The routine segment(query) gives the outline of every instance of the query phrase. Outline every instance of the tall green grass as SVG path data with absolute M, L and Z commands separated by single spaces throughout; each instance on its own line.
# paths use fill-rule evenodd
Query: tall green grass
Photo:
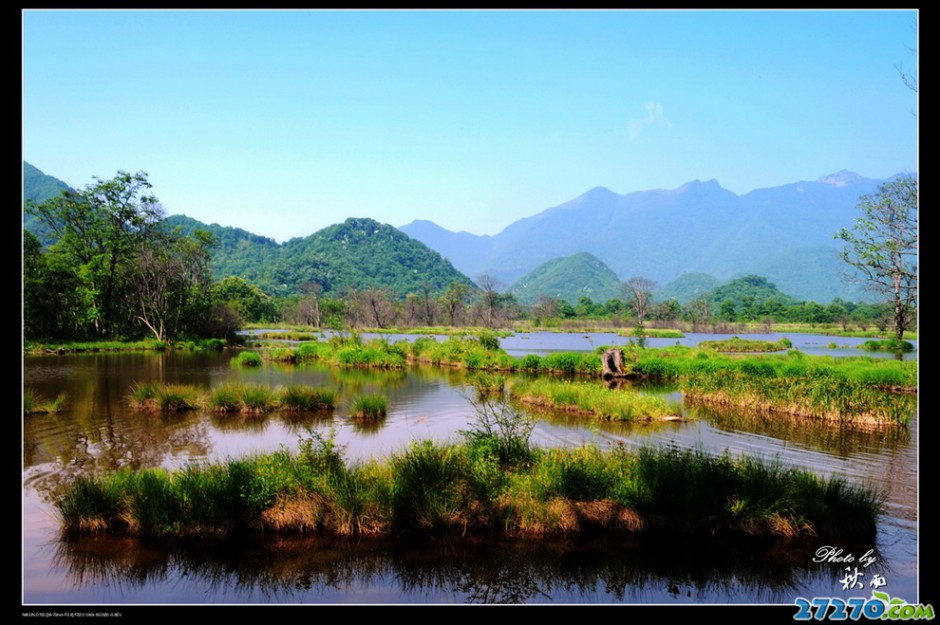
M 253 351 L 242 351 L 235 357 L 230 360 L 231 366 L 246 367 L 260 367 L 263 363 L 263 359 L 261 355 Z
M 386 417 L 388 410 L 388 405 L 387 400 L 383 395 L 377 394 L 367 394 L 356 397 L 352 402 L 350 410 L 353 417 L 364 419 L 380 419 Z
M 285 450 L 208 466 L 193 465 L 173 473 L 160 469 L 124 470 L 101 477 L 84 477 L 71 484 L 55 502 L 63 528 L 68 533 L 121 533 L 143 536 L 186 536 L 230 533 L 234 531 L 326 532 L 346 535 L 500 531 L 512 534 L 569 534 L 587 531 L 628 532 L 664 531 L 690 535 L 748 535 L 789 538 L 808 535 L 872 540 L 883 499 L 879 493 L 832 478 L 821 478 L 808 472 L 750 458 L 713 457 L 700 452 L 645 448 L 631 453 L 620 447 L 606 452 L 592 445 L 570 450 L 534 448 L 528 461 L 493 470 L 495 459 L 465 444 L 418 441 L 387 458 L 348 466 L 331 435 L 310 437 L 297 454 Z
M 633 374 L 677 380 L 681 389 L 687 396 L 713 402 L 862 425 L 906 425 L 916 406 L 916 394 L 895 392 L 899 390 L 917 391 L 917 366 L 915 362 L 864 357 L 852 358 L 837 358 L 829 356 L 809 356 L 792 349 L 785 355 L 733 356 L 685 347 L 675 347 L 657 350 L 645 350 L 627 364 Z
M 738 336 L 734 336 L 729 339 L 706 341 L 702 341 L 697 345 L 701 349 L 710 349 L 721 352 L 732 352 L 736 353 L 757 352 L 769 352 L 784 351 L 792 347 L 792 342 L 788 339 L 784 337 L 777 341 L 771 341 L 748 339 L 742 339 Z
M 868 351 L 886 351 L 900 353 L 912 352 L 915 346 L 910 342 L 905 340 L 889 339 L 882 340 L 867 340 L 860 344 L 858 348 Z
M 597 382 L 570 381 L 547 378 L 515 379 L 509 383 L 509 393 L 513 399 L 529 405 L 566 411 L 585 415 L 600 419 L 620 421 L 653 420 L 679 415 L 681 411 L 679 405 L 659 397 L 622 389 L 612 390 Z
M 247 413 L 262 414 L 276 410 L 293 411 L 309 411 L 332 410 L 335 406 L 335 393 L 331 390 L 296 385 L 271 388 L 263 385 L 225 384 L 206 390 L 190 386 L 166 384 L 157 382 L 135 383 L 127 396 L 127 404 L 136 409 L 157 412 L 175 412 L 205 408 L 220 413 Z
M 146 383 L 135 383 L 132 387 L 128 397 L 128 404 L 135 409 L 153 412 L 181 412 L 195 410 L 203 406 L 203 399 L 198 389 L 191 385 L 167 384 L 152 382 Z
M 280 395 L 279 404 L 282 409 L 298 411 L 310 411 L 329 410 L 335 408 L 335 393 L 331 390 L 306 387 L 293 385 L 286 388 Z

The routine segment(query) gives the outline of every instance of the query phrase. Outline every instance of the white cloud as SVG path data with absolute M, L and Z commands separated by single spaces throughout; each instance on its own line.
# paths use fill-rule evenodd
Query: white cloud
M 646 116 L 642 118 L 635 118 L 628 121 L 628 131 L 631 140 L 637 138 L 645 126 L 650 126 L 658 122 L 668 128 L 672 127 L 671 122 L 664 116 L 662 104 L 650 100 L 645 106 Z

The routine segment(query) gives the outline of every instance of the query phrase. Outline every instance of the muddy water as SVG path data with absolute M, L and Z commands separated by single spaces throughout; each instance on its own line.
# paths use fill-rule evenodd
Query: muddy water
M 825 546 L 811 541 L 798 545 L 734 543 L 709 545 L 643 540 L 466 540 L 351 542 L 322 538 L 292 539 L 261 537 L 248 542 L 216 544 L 209 541 L 172 545 L 106 537 L 60 541 L 50 497 L 74 476 L 126 467 L 180 467 L 190 462 L 219 460 L 296 445 L 308 425 L 333 426 L 349 460 L 386 455 L 415 439 L 453 440 L 474 418 L 461 372 L 428 369 L 388 372 L 270 365 L 252 371 L 230 367 L 227 354 L 108 354 L 25 358 L 23 383 L 46 397 L 66 395 L 66 410 L 56 415 L 30 415 L 23 420 L 23 602 L 28 605 L 137 604 L 475 603 L 656 604 L 692 603 L 792 605 L 797 596 L 869 597 L 873 588 L 915 602 L 918 588 L 917 416 L 903 432 L 863 432 L 686 405 L 687 422 L 644 425 L 597 423 L 569 417 L 542 415 L 533 436 L 534 444 L 550 446 L 583 444 L 668 445 L 702 449 L 711 453 L 752 454 L 877 487 L 886 493 L 887 504 L 874 545 L 833 545 L 857 561 L 824 563 L 814 561 L 816 550 Z M 273 414 L 257 417 L 220 417 L 206 412 L 167 416 L 143 415 L 127 408 L 123 400 L 134 383 L 150 379 L 210 387 L 229 382 L 276 385 L 301 384 L 335 389 L 339 406 L 332 416 L 302 417 Z M 347 407 L 354 396 L 379 390 L 389 398 L 389 415 L 380 425 L 366 428 L 348 418 Z M 871 549 L 876 561 L 864 569 L 857 559 Z

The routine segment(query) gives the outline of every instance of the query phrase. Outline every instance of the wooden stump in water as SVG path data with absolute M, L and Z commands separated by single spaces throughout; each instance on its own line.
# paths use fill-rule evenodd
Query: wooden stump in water
M 602 353 L 601 358 L 604 378 L 624 377 L 625 373 L 623 367 L 623 358 L 622 351 L 618 348 L 611 348 Z

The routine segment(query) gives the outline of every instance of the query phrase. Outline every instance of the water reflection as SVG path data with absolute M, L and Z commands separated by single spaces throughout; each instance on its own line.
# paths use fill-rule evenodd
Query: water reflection
M 810 585 L 830 587 L 840 571 L 836 565 L 813 564 L 816 543 L 787 544 L 738 541 L 711 543 L 644 538 L 598 539 L 593 540 L 458 538 L 353 541 L 320 537 L 259 539 L 220 543 L 203 541 L 166 547 L 134 539 L 103 537 L 59 541 L 55 548 L 54 566 L 62 571 L 74 591 L 93 586 L 103 602 L 120 595 L 126 599 L 151 588 L 174 584 L 178 596 L 199 597 L 198 602 L 250 602 L 262 597 L 269 602 L 386 602 L 391 596 L 411 602 L 496 604 L 558 602 L 601 603 L 751 602 L 772 603 L 790 602 Z M 375 593 L 360 593 L 362 587 L 376 588 Z
M 741 408 L 724 406 L 720 408 L 686 399 L 687 413 L 690 418 L 705 420 L 718 429 L 728 432 L 745 432 L 770 438 L 782 440 L 844 458 L 876 448 L 888 452 L 911 444 L 911 429 L 893 425 L 874 428 L 844 426 L 820 419 L 798 418 L 759 411 L 748 411 Z

